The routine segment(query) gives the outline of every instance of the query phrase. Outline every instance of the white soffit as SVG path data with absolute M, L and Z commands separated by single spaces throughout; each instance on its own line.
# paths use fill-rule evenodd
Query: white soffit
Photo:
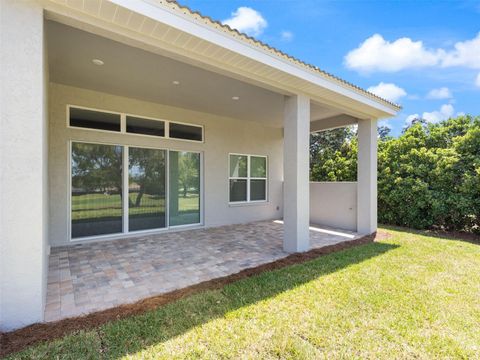
M 43 0 L 47 18 L 61 22 L 138 47 L 202 67 L 285 94 L 303 93 L 319 103 L 342 109 L 347 114 L 361 118 L 380 118 L 394 116 L 399 108 L 376 99 L 362 94 L 344 85 L 328 80 L 312 70 L 308 70 L 242 40 L 240 34 L 236 37 L 210 26 L 206 20 L 202 21 L 201 17 L 197 20 L 187 13 L 181 14 L 162 4 L 151 1 L 111 0 Z

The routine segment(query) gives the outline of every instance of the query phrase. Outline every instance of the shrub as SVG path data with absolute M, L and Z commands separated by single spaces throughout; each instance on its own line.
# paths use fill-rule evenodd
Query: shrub
M 434 124 L 418 122 L 408 128 L 397 138 L 387 137 L 383 128 L 383 136 L 379 139 L 378 156 L 378 212 L 379 222 L 410 227 L 419 229 L 434 228 L 465 231 L 480 231 L 480 117 L 461 116 Z M 335 137 L 323 136 L 323 143 L 316 147 L 326 146 L 326 151 L 315 151 L 311 146 L 311 179 L 315 181 L 351 181 L 356 179 L 357 140 L 353 130 L 342 132 L 337 132 Z M 343 141 L 339 146 L 340 137 Z

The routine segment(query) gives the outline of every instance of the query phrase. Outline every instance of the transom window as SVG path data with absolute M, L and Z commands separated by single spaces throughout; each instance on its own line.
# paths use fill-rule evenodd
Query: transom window
M 267 157 L 265 156 L 238 154 L 229 154 L 229 203 L 236 203 L 263 202 L 267 200 Z
M 155 119 L 134 115 L 82 108 L 72 106 L 68 106 L 68 126 L 75 128 L 131 134 L 151 136 L 172 139 L 185 140 L 199 142 L 204 142 L 204 130 L 203 126 L 159 119 Z

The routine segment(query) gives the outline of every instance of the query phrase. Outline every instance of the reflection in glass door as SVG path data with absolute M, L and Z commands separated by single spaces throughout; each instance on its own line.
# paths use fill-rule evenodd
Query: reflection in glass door
M 77 238 L 118 233 L 122 233 L 122 147 L 114 145 L 90 144 L 73 142 L 71 150 L 71 238 Z
M 173 151 L 169 151 L 169 225 L 174 226 L 200 223 L 200 154 L 192 152 Z
M 161 229 L 183 225 L 201 224 L 200 208 L 201 204 L 200 192 L 201 178 L 200 153 L 100 144 L 72 142 L 71 149 L 71 235 L 72 239 L 146 230 Z
M 128 156 L 128 175 L 129 179 L 128 196 L 128 211 L 129 231 L 134 231 L 163 228 L 166 227 L 166 208 L 165 204 L 166 198 L 166 167 L 165 163 L 166 157 L 166 150 L 129 147 Z

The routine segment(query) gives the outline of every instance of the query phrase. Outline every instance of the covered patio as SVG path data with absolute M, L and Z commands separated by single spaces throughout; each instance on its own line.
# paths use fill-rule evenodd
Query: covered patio
M 262 221 L 250 223 L 143 236 L 134 238 L 89 243 L 53 248 L 50 256 L 45 321 L 52 321 L 94 312 L 124 304 L 132 303 L 144 298 L 161 294 L 202 282 L 236 273 L 244 269 L 251 268 L 283 258 L 290 255 L 282 249 L 283 237 L 283 222 L 278 221 Z M 361 238 L 357 233 L 312 225 L 310 229 L 311 249 L 319 248 Z
M 10 20 L 0 27 L 17 40 L 4 43 L 5 65 L 2 99 L 5 119 L 2 167 L 9 175 L 2 178 L 2 216 L 1 291 L 4 295 L 0 305 L 1 330 L 11 330 L 34 323 L 74 316 L 116 306 L 230 274 L 301 252 L 375 233 L 377 226 L 376 179 L 377 167 L 377 120 L 397 114 L 398 106 L 310 65 L 169 1 L 129 1 L 107 0 L 76 2 L 49 0 L 36 2 L 2 2 L 3 17 Z M 358 126 L 357 183 L 309 183 L 309 133 L 353 124 Z M 322 224 L 355 232 L 331 231 L 327 229 L 309 229 L 309 224 Z M 272 219 L 283 219 L 284 224 L 276 223 Z

